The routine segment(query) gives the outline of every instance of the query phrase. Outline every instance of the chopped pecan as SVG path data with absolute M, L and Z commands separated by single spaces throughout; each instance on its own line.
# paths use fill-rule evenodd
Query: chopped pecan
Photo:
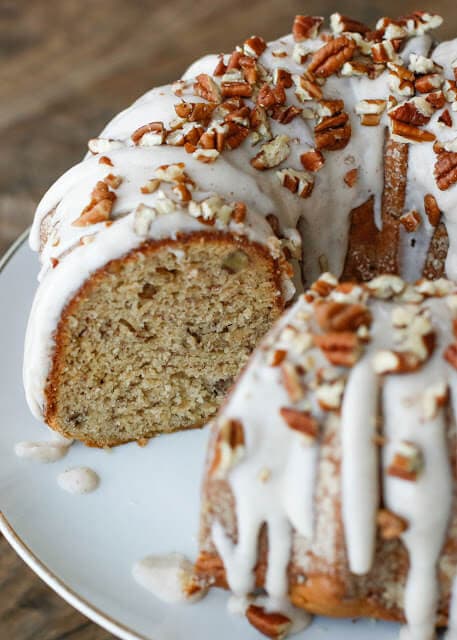
M 332 274 L 325 272 L 311 285 L 311 291 L 323 298 L 327 297 L 338 285 L 338 281 Z
M 162 145 L 165 139 L 166 131 L 163 122 L 152 122 L 137 128 L 131 136 L 131 138 L 135 145 L 149 146 Z
M 303 399 L 305 392 L 305 388 L 299 371 L 295 365 L 284 361 L 281 365 L 281 377 L 283 385 L 291 401 L 295 403 Z
M 194 84 L 194 90 L 195 94 L 212 103 L 217 103 L 221 101 L 221 93 L 220 89 L 218 85 L 210 75 L 203 73 L 196 76 L 196 80 Z
M 194 158 L 203 163 L 208 164 L 212 163 L 216 161 L 219 155 L 219 151 L 216 149 L 196 149 L 191 151 Z
M 346 113 L 324 118 L 315 128 L 315 141 L 317 150 L 339 150 L 344 148 L 349 142 L 351 135 L 351 126 L 348 122 L 348 117 Z
M 278 612 L 270 612 L 259 606 L 252 604 L 246 609 L 246 615 L 247 619 L 252 626 L 256 628 L 259 632 L 273 640 L 283 640 L 292 626 L 291 620 L 283 614 Z
M 319 301 L 315 303 L 315 312 L 316 320 L 323 331 L 328 332 L 341 332 L 345 331 L 354 332 L 362 326 L 371 327 L 372 318 L 371 313 L 365 305 L 357 304 L 342 303 L 333 301 Z
M 371 52 L 372 56 L 374 62 L 378 63 L 382 63 L 395 62 L 399 60 L 397 53 L 393 40 L 383 40 L 383 41 L 374 43 L 371 48 Z
M 200 122 L 204 124 L 208 124 L 217 105 L 215 104 L 198 103 L 184 102 L 184 101 L 174 105 L 175 111 L 178 116 L 185 119 L 190 122 Z
M 444 79 L 442 75 L 434 73 L 436 74 L 428 74 L 420 77 L 415 80 L 415 88 L 418 93 L 429 93 L 435 91 L 441 87 L 444 83 Z
M 72 226 L 81 227 L 87 226 L 108 220 L 112 210 L 117 195 L 112 191 L 111 191 L 106 183 L 102 181 L 98 181 L 95 186 L 91 194 L 91 199 L 88 205 L 83 210 L 80 215 L 72 224 Z
M 209 474 L 213 476 L 219 477 L 223 476 L 243 458 L 245 451 L 245 444 L 244 429 L 242 424 L 239 420 L 222 418 L 219 424 L 219 429 L 214 448 L 214 455 L 210 467 Z
M 436 110 L 443 108 L 445 106 L 446 100 L 443 91 L 436 91 L 438 92 L 433 92 L 426 95 L 426 101 Z
M 267 45 L 265 41 L 262 37 L 253 35 L 244 42 L 243 49 L 247 55 L 255 57 L 259 57 L 265 50 Z
M 231 97 L 250 97 L 253 92 L 252 86 L 248 82 L 238 81 L 232 82 L 221 82 L 221 93 L 224 98 Z
M 314 341 L 316 346 L 320 348 L 327 359 L 330 363 L 339 366 L 351 367 L 358 361 L 362 353 L 362 348 L 356 333 L 345 331 L 339 332 L 331 332 L 321 335 L 314 335 Z
M 321 151 L 314 149 L 304 153 L 300 155 L 300 159 L 302 166 L 307 170 L 313 172 L 317 172 L 324 166 L 325 159 Z
M 113 167 L 114 165 L 114 164 L 109 157 L 105 156 L 101 156 L 99 159 L 99 164 L 104 164 Z
M 292 30 L 293 37 L 296 42 L 301 42 L 307 39 L 313 39 L 317 37 L 319 29 L 324 20 L 322 17 L 312 16 L 296 15 L 293 23 Z
M 283 87 L 288 88 L 292 87 L 293 84 L 292 75 L 290 72 L 285 69 L 279 67 L 273 70 L 273 83 L 276 85 L 281 83 Z
M 232 214 L 232 220 L 237 223 L 241 223 L 245 221 L 247 210 L 246 204 L 242 202 L 235 202 L 234 204 L 234 208 Z
M 375 126 L 380 123 L 382 114 L 385 110 L 387 101 L 379 99 L 365 99 L 356 104 L 355 111 L 360 116 L 361 124 L 365 126 Z
M 227 70 L 227 66 L 224 61 L 224 55 L 220 53 L 219 57 L 218 62 L 213 72 L 213 76 L 217 77 L 221 76 L 225 74 Z
M 348 33 L 354 33 L 365 34 L 370 31 L 370 28 L 366 25 L 347 16 L 342 15 L 338 13 L 335 13 L 330 16 L 330 25 L 332 30 L 335 34 L 339 34 L 344 32 Z
M 328 77 L 337 72 L 348 60 L 352 59 L 356 50 L 356 45 L 353 40 L 345 36 L 341 36 L 330 40 L 321 48 L 315 52 L 308 67 L 308 71 L 320 77 Z
M 298 99 L 303 102 L 322 99 L 323 94 L 320 85 L 307 73 L 304 74 L 291 76 L 296 87 L 295 94 Z
M 120 140 L 113 139 L 109 138 L 95 138 L 88 141 L 88 147 L 91 153 L 96 154 L 103 153 L 119 149 L 123 147 L 124 143 Z
M 453 126 L 453 122 L 452 117 L 448 109 L 445 109 L 440 116 L 439 115 L 438 121 L 444 125 L 451 128 Z
M 258 170 L 264 170 L 276 167 L 288 157 L 290 152 L 289 137 L 285 135 L 278 135 L 269 142 L 263 144 L 259 152 L 251 161 L 251 165 Z
M 426 194 L 424 197 L 424 205 L 427 216 L 430 223 L 432 227 L 437 227 L 440 221 L 441 216 L 441 212 L 439 208 L 435 197 L 431 194 Z
M 388 113 L 389 117 L 394 120 L 406 123 L 410 125 L 421 126 L 429 122 L 433 113 L 433 109 L 426 99 L 416 97 L 402 103 L 390 109 Z
M 268 354 L 268 362 L 269 366 L 276 367 L 280 365 L 286 357 L 287 355 L 287 351 L 283 349 L 276 349 Z
M 304 171 L 298 171 L 290 168 L 288 169 L 283 169 L 277 172 L 277 176 L 283 186 L 293 193 L 295 193 L 302 198 L 306 198 L 311 195 L 314 187 L 314 178 L 309 174 Z
M 117 189 L 121 184 L 123 180 L 124 179 L 120 176 L 111 173 L 106 176 L 103 180 L 107 185 L 113 189 Z
M 389 62 L 387 65 L 390 71 L 390 82 L 389 82 L 391 90 L 400 95 L 405 96 L 410 96 L 414 95 L 415 88 L 414 84 L 415 76 L 412 72 L 402 65 Z
M 346 185 L 351 188 L 356 184 L 358 177 L 358 170 L 357 168 L 353 168 L 346 173 L 343 179 Z
M 319 433 L 319 424 L 317 420 L 310 412 L 297 410 L 292 408 L 282 407 L 280 410 L 280 414 L 283 419 L 290 428 L 314 440 L 316 439 Z
M 156 178 L 154 178 L 149 180 L 143 185 L 140 188 L 141 193 L 145 194 L 149 194 L 154 192 L 158 189 L 160 184 L 160 180 Z
M 270 110 L 270 114 L 272 118 L 276 120 L 282 124 L 287 124 L 291 122 L 295 118 L 302 113 L 302 110 L 298 108 L 293 105 L 288 106 L 282 105 L 274 105 Z
M 439 154 L 435 164 L 434 174 L 438 188 L 443 191 L 448 189 L 457 183 L 457 153 L 455 152 L 444 151 Z
M 415 210 L 410 211 L 405 213 L 400 217 L 399 221 L 407 232 L 410 233 L 415 232 L 420 225 L 422 220 L 421 216 L 419 212 Z
M 398 142 L 409 143 L 416 143 L 431 142 L 435 140 L 436 136 L 431 132 L 421 129 L 420 128 L 398 120 L 392 120 L 391 125 L 391 131 L 392 139 Z
M 377 516 L 377 523 L 381 538 L 385 540 L 391 540 L 399 538 L 403 532 L 407 530 L 408 524 L 406 520 L 386 509 L 379 509 Z
M 374 371 L 380 375 L 392 374 L 393 373 L 400 374 L 413 372 L 419 369 L 423 363 L 423 359 L 418 354 L 407 351 L 379 350 L 376 354 L 373 360 Z
M 424 458 L 421 450 L 415 443 L 407 441 L 401 441 L 398 445 L 391 462 L 387 469 L 387 474 L 408 481 L 416 481 L 424 466 Z
M 256 101 L 257 105 L 263 108 L 267 109 L 275 105 L 283 105 L 286 100 L 286 94 L 284 88 L 282 84 L 272 86 L 267 83 L 265 83 L 260 89 L 258 93 Z

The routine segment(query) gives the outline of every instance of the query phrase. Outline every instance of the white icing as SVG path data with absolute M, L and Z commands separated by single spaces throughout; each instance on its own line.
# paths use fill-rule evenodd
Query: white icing
M 92 469 L 85 467 L 76 467 L 67 470 L 58 475 L 57 480 L 59 487 L 65 491 L 72 494 L 85 494 L 93 492 L 98 488 L 100 481 L 98 474 Z
M 342 497 L 343 521 L 350 569 L 353 573 L 361 575 L 368 573 L 372 565 L 375 547 L 376 529 L 376 514 L 379 501 L 373 498 L 379 495 L 378 478 L 378 453 L 374 439 L 378 406 L 378 382 L 369 357 L 365 360 L 354 367 L 346 387 L 346 391 L 342 407 L 341 429 L 342 447 Z
M 191 595 L 185 590 L 191 584 L 193 576 L 193 564 L 184 556 L 177 553 L 171 553 L 171 554 L 159 556 L 148 556 L 136 563 L 132 570 L 132 574 L 136 582 L 149 591 L 156 597 L 164 602 L 173 604 L 177 603 L 194 602 L 206 594 L 204 589 L 197 590 Z
M 395 349 L 391 312 L 400 304 L 370 299 L 369 305 L 373 318 L 370 334 L 371 339 L 357 365 L 348 371 L 334 366 L 335 376 L 347 375 L 341 418 L 337 426 L 342 438 L 341 484 L 344 533 L 350 569 L 354 574 L 368 574 L 373 565 L 377 515 L 380 497 L 378 450 L 382 451 L 384 500 L 387 509 L 408 521 L 408 529 L 401 535 L 411 558 L 405 591 L 405 613 L 408 623 L 401 636 L 413 640 L 431 640 L 434 636 L 438 592 L 437 565 L 449 522 L 453 489 L 447 445 L 445 412 L 439 405 L 431 412 L 422 399 L 433 395 L 430 390 L 457 389 L 455 373 L 443 358 L 443 350 L 453 341 L 452 324 L 452 296 L 448 299 L 430 298 L 421 303 L 421 308 L 429 314 L 436 333 L 436 348 L 430 360 L 414 373 L 386 376 L 381 389 L 385 444 L 382 449 L 375 442 L 379 379 L 374 373 L 374 356 L 377 351 Z M 312 306 L 301 298 L 257 351 L 221 412 L 224 418 L 241 421 L 244 431 L 246 452 L 229 472 L 227 479 L 234 497 L 238 543 L 231 541 L 218 519 L 212 524 L 212 539 L 223 561 L 229 586 L 238 598 L 243 599 L 253 590 L 253 570 L 257 562 L 257 540 L 263 522 L 268 526 L 268 551 L 265 589 L 273 602 L 285 604 L 288 591 L 287 570 L 295 538 L 301 537 L 300 555 L 315 542 L 314 508 L 317 460 L 329 483 L 330 471 L 323 470 L 322 443 L 313 443 L 286 425 L 279 413 L 281 407 L 292 406 L 281 380 L 281 368 L 271 366 L 268 359 L 269 349 L 288 349 L 287 361 L 307 367 L 306 362 L 313 362 L 312 371 L 328 365 L 315 347 L 293 352 L 290 340 L 293 333 L 281 332 L 285 325 L 296 327 L 302 337 L 314 330 Z M 411 441 L 420 447 L 424 457 L 424 467 L 416 481 L 403 480 L 386 473 L 394 453 L 403 441 Z M 315 404 L 316 392 L 312 377 L 307 372 L 303 378 L 308 390 L 304 398 L 293 405 L 297 409 L 310 410 L 319 421 L 325 421 L 325 413 Z M 259 478 L 259 469 L 269 469 L 267 480 Z M 396 320 L 407 316 L 407 311 L 395 313 Z M 295 337 L 295 345 L 307 343 Z
M 14 448 L 15 453 L 18 457 L 32 460 L 43 463 L 51 463 L 62 459 L 67 453 L 72 441 L 71 440 L 62 438 L 62 441 L 26 441 L 18 442 Z

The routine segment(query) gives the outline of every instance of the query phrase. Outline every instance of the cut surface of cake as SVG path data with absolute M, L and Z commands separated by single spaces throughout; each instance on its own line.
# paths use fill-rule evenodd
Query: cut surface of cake
M 89 156 L 54 183 L 39 205 L 31 234 L 31 246 L 41 254 L 42 269 L 26 337 L 24 376 L 27 399 L 34 414 L 65 435 L 98 446 L 108 446 L 202 424 L 213 415 L 234 378 L 257 343 L 294 296 L 326 269 L 345 279 L 368 280 L 381 273 L 399 274 L 411 282 L 419 278 L 457 277 L 454 223 L 457 204 L 457 124 L 456 41 L 435 44 L 429 32 L 442 22 L 436 14 L 417 12 L 396 20 L 382 17 L 374 29 L 335 13 L 327 30 L 320 17 L 296 16 L 291 34 L 271 43 L 253 35 L 228 55 L 208 56 L 195 63 L 179 82 L 151 90 L 109 123 L 100 136 L 89 141 Z
M 457 512 L 455 499 L 457 486 L 455 409 L 457 400 L 457 285 L 445 279 L 407 284 L 398 276 L 380 276 L 365 284 L 338 281 L 325 273 L 282 319 L 259 346 L 214 421 L 203 487 L 201 522 L 201 550 L 196 566 L 199 576 L 211 584 L 231 589 L 244 604 L 248 620 L 272 638 L 283 637 L 273 625 L 274 614 L 282 614 L 282 630 L 291 627 L 290 604 L 312 613 L 338 617 L 370 617 L 406 623 L 402 637 L 418 640 L 433 639 L 436 625 L 456 629 Z M 255 598 L 264 589 L 261 607 Z

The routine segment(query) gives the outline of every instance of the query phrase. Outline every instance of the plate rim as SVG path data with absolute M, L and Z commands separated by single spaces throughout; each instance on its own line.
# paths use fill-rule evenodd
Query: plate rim
M 51 569 L 40 560 L 19 535 L 0 509 L 0 532 L 8 543 L 25 564 L 49 587 L 59 596 L 71 606 L 92 621 L 109 632 L 115 635 L 122 640 L 159 640 L 139 634 L 129 627 L 117 621 L 93 605 L 74 590 L 54 573 Z M 0 259 L 0 277 L 5 268 L 17 252 L 24 244 L 29 235 L 31 227 L 29 225 L 16 239 L 9 247 Z

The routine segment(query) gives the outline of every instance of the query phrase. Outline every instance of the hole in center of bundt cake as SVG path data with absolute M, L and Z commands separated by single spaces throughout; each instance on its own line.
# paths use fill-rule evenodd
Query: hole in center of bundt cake
M 150 242 L 123 259 L 114 261 L 92 276 L 65 309 L 56 336 L 56 350 L 47 388 L 47 419 L 50 424 L 67 435 L 101 447 L 203 424 L 213 415 L 238 371 L 260 339 L 279 315 L 283 306 L 276 264 L 267 251 L 258 245 L 215 234 L 211 237 L 194 234 L 185 239 Z

